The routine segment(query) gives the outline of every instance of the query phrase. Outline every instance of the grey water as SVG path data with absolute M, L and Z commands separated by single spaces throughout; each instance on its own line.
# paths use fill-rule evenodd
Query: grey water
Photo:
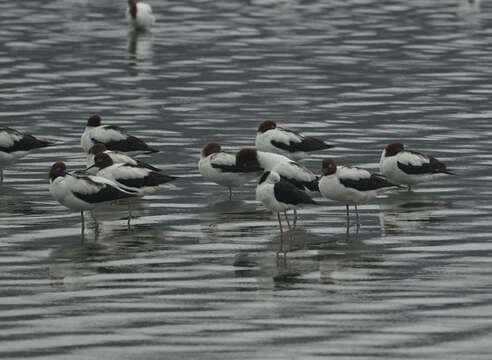
M 492 3 L 486 0 L 188 0 L 151 1 L 157 21 L 151 34 L 129 35 L 125 19 L 126 1 L 102 0 L 0 1 L 0 127 L 10 126 L 56 142 L 55 146 L 35 152 L 5 171 L 5 183 L 0 189 L 0 359 L 491 359 L 492 348 L 492 239 L 491 170 L 492 160 Z M 253 182 L 234 192 L 233 201 L 227 201 L 227 190 L 203 179 L 196 170 L 200 149 L 207 141 L 220 141 L 230 151 L 253 145 L 257 125 L 268 118 L 334 143 L 337 148 L 316 154 L 303 163 L 318 174 L 323 157 L 335 157 L 339 163 L 376 170 L 383 144 L 398 138 L 413 149 L 435 155 L 458 174 L 416 187 L 414 192 L 390 191 L 360 208 L 362 227 L 346 229 L 344 205 L 320 199 L 321 205 L 301 210 L 294 241 L 285 258 L 276 259 L 280 241 L 275 217 L 255 201 Z M 49 197 L 47 173 L 51 163 L 62 158 L 72 170 L 83 168 L 85 159 L 78 142 L 89 114 L 98 112 L 106 122 L 121 126 L 162 150 L 144 159 L 181 178 L 167 189 L 146 198 L 135 210 L 132 228 L 127 229 L 125 210 L 103 210 L 88 218 L 85 236 L 80 235 L 80 215 L 65 208 Z

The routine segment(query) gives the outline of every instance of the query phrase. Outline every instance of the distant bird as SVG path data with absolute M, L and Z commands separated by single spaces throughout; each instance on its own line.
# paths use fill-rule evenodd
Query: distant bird
M 97 176 L 105 178 L 115 182 L 121 187 L 134 189 L 138 190 L 141 196 L 152 193 L 158 190 L 159 186 L 176 179 L 176 177 L 170 176 L 145 168 L 124 163 L 120 163 L 114 164 L 113 161 L 109 155 L 105 153 L 99 153 L 94 158 L 94 164 L 92 167 L 98 168 Z
M 256 140 L 256 148 L 260 151 L 267 152 L 271 152 L 283 155 L 295 161 L 303 159 L 308 157 L 310 152 L 328 149 L 335 146 L 328 144 L 321 140 L 314 137 L 305 136 L 290 129 L 278 126 L 275 122 L 268 120 L 261 123 L 257 131 Z
M 283 251 L 283 231 L 280 213 L 283 212 L 292 237 L 292 228 L 288 219 L 287 210 L 296 209 L 302 205 L 311 204 L 317 204 L 313 199 L 304 192 L 297 188 L 289 182 L 282 179 L 280 175 L 274 171 L 265 171 L 259 180 L 256 192 L 256 198 L 269 210 L 277 214 L 281 239 L 281 246 L 280 251 Z
M 161 169 L 155 167 L 147 163 L 131 157 L 123 153 L 107 150 L 104 144 L 98 143 L 89 149 L 87 156 L 86 163 L 86 167 L 91 169 L 87 172 L 94 175 L 97 173 L 98 169 L 91 166 L 94 165 L 94 158 L 96 154 L 103 153 L 108 154 L 114 163 L 124 163 L 138 167 L 140 167 L 159 172 Z
M 201 152 L 201 157 L 198 164 L 199 171 L 201 175 L 209 180 L 226 187 L 229 189 L 229 200 L 232 200 L 232 187 L 238 187 L 251 180 L 257 177 L 257 172 L 249 173 L 241 172 L 236 165 L 236 156 L 222 151 L 221 146 L 217 143 L 208 143 L 203 148 Z
M 139 31 L 149 31 L 155 22 L 155 18 L 152 12 L 152 8 L 149 4 L 135 0 L 128 0 L 127 18 L 129 25 L 132 30 Z
M 3 183 L 4 178 L 3 175 L 3 169 L 8 166 L 16 162 L 21 158 L 27 155 L 32 150 L 45 147 L 52 145 L 52 143 L 47 141 L 38 139 L 31 135 L 22 133 L 11 128 L 0 128 L 0 183 Z
M 451 171 L 447 169 L 446 165 L 433 157 L 416 152 L 408 151 L 401 142 L 392 142 L 387 145 L 383 151 L 380 161 L 379 166 L 381 173 L 391 182 L 397 185 L 407 185 L 410 192 L 411 186 L 420 183 L 430 181 L 443 174 L 454 175 Z
M 353 167 L 337 166 L 335 159 L 326 159 L 322 161 L 322 171 L 323 175 L 319 182 L 320 191 L 323 197 L 346 204 L 347 218 L 347 225 L 349 222 L 349 205 L 354 205 L 357 219 L 357 224 L 359 224 L 359 215 L 357 205 L 361 203 L 366 202 L 376 197 L 379 190 L 389 187 L 396 186 L 388 181 L 382 176 L 377 174 L 372 174 L 364 169 Z
M 81 137 L 81 145 L 85 152 L 87 153 L 91 147 L 97 143 L 101 143 L 105 145 L 108 150 L 127 152 L 135 152 L 152 153 L 160 151 L 151 147 L 138 138 L 130 135 L 124 130 L 119 127 L 111 125 L 101 125 L 101 117 L 96 114 L 89 117 L 86 127 Z
M 80 211 L 82 224 L 82 233 L 84 233 L 85 224 L 83 211 L 88 210 L 92 210 L 101 204 L 118 200 L 136 198 L 139 194 L 137 190 L 125 189 L 119 186 L 114 182 L 104 178 L 95 176 L 69 173 L 67 172 L 65 163 L 62 161 L 58 161 L 52 165 L 49 172 L 50 186 L 50 192 L 53 198 L 66 207 L 72 210 Z

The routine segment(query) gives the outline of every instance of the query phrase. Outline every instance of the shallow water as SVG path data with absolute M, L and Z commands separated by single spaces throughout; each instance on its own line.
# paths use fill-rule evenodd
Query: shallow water
M 490 173 L 492 66 L 492 5 L 488 1 L 292 0 L 152 2 L 157 21 L 152 35 L 128 36 L 124 15 L 126 2 L 73 0 L 45 1 L 0 2 L 0 100 L 0 126 L 10 126 L 56 141 L 58 145 L 32 154 L 5 171 L 6 181 L 0 189 L 0 357 L 43 359 L 163 359 L 283 359 L 287 358 L 380 359 L 489 359 L 492 348 L 492 299 Z M 402 139 L 413 149 L 433 153 L 459 175 L 417 187 L 413 193 L 395 190 L 360 208 L 362 227 L 345 229 L 345 206 L 324 200 L 319 207 L 303 209 L 293 244 L 285 259 L 276 260 L 279 243 L 276 219 L 254 201 L 254 182 L 235 192 L 233 202 L 227 201 L 227 191 L 202 179 L 197 170 L 199 148 L 212 139 L 232 150 L 254 144 L 255 129 L 263 119 L 273 119 L 335 143 L 338 147 L 304 162 L 317 173 L 323 156 L 334 156 L 342 164 L 376 168 L 383 145 L 391 139 Z M 168 189 L 149 197 L 134 210 L 133 226 L 128 231 L 125 210 L 96 212 L 97 224 L 89 217 L 85 237 L 80 236 L 80 218 L 49 198 L 47 172 L 54 160 L 64 159 L 72 169 L 81 168 L 85 161 L 78 141 L 88 115 L 96 111 L 109 123 L 122 125 L 162 151 L 144 159 L 182 178 Z

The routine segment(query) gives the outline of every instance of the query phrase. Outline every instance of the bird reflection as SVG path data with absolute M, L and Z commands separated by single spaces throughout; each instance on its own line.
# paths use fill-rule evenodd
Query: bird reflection
M 2 186 L 0 189 L 0 213 L 2 216 L 17 215 L 29 215 L 36 214 L 36 210 L 34 209 L 33 205 L 30 200 L 30 196 L 28 196 L 21 191 L 15 188 L 11 188 L 7 186 Z
M 141 257 L 143 253 L 151 253 L 161 246 L 164 236 L 160 229 L 151 224 L 137 224 L 131 230 L 115 226 L 105 226 L 104 229 L 100 229 L 96 239 L 89 239 L 85 237 L 82 242 L 72 241 L 67 241 L 65 245 L 52 251 L 48 257 L 49 269 L 49 276 L 52 287 L 75 288 L 85 288 L 88 276 L 101 273 L 128 272 L 135 272 L 133 258 Z M 118 261 L 118 265 L 108 265 L 108 262 Z
M 135 66 L 140 62 L 151 58 L 153 53 L 152 50 L 152 37 L 151 33 L 129 32 L 128 35 L 128 45 L 129 61 L 130 65 Z
M 445 221 L 445 216 L 441 210 L 449 208 L 449 202 L 435 198 L 428 194 L 408 192 L 396 193 L 384 199 L 380 203 L 380 210 L 379 217 L 380 225 L 383 235 L 398 235 L 409 230 L 415 230 L 423 227 L 432 222 Z

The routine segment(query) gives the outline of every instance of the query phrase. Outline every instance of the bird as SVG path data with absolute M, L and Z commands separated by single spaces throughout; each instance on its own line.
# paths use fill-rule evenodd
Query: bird
M 356 213 L 357 225 L 359 227 L 359 215 L 357 205 L 363 202 L 366 202 L 376 197 L 379 190 L 396 185 L 386 180 L 384 176 L 371 173 L 367 170 L 355 167 L 337 166 L 335 159 L 324 159 L 322 162 L 322 173 L 323 175 L 319 181 L 319 187 L 321 195 L 326 198 L 344 203 L 346 205 L 347 217 L 347 227 L 350 220 L 349 209 L 349 205 L 354 205 Z
M 115 182 L 121 187 L 128 188 L 139 191 L 140 196 L 153 193 L 158 190 L 159 186 L 170 181 L 177 179 L 176 177 L 163 174 L 161 172 L 153 171 L 149 169 L 125 163 L 117 163 L 115 164 L 109 155 L 105 153 L 100 153 L 94 156 L 94 165 L 87 169 L 86 171 L 93 167 L 98 168 L 97 176 L 105 178 Z
M 267 152 L 263 152 L 253 148 L 242 148 L 236 155 L 236 165 L 242 172 L 275 171 L 285 180 L 289 182 L 300 190 L 305 191 L 311 195 L 316 195 L 319 191 L 318 182 L 319 178 L 307 168 L 283 155 Z M 294 209 L 294 227 L 298 218 L 296 209 Z
M 229 189 L 229 200 L 232 200 L 232 187 L 238 187 L 257 177 L 257 172 L 249 173 L 241 172 L 236 165 L 236 155 L 222 151 L 220 144 L 212 142 L 207 144 L 202 148 L 201 155 L 198 165 L 199 171 L 201 175 L 209 180 L 226 187 Z
M 97 143 L 101 143 L 105 145 L 108 150 L 126 152 L 133 152 L 154 153 L 160 151 L 151 147 L 137 137 L 127 134 L 125 130 L 117 126 L 111 125 L 101 125 L 101 118 L 97 113 L 89 117 L 86 127 L 81 137 L 81 145 L 85 152 L 87 153 L 92 146 Z
M 242 172 L 275 171 L 285 180 L 291 183 L 300 190 L 311 192 L 319 192 L 318 181 L 318 177 L 307 168 L 283 155 L 267 152 L 260 151 L 254 148 L 244 148 L 239 150 L 236 156 L 236 167 Z
M 130 199 L 139 197 L 139 191 L 121 187 L 116 183 L 105 178 L 80 173 L 76 174 L 67 172 L 66 164 L 62 161 L 57 161 L 51 167 L 49 173 L 50 188 L 49 191 L 53 198 L 66 207 L 72 210 L 80 211 L 82 224 L 82 235 L 84 232 L 85 226 L 84 215 L 84 211 L 93 209 L 101 204 L 123 199 Z
M 438 176 L 443 174 L 456 175 L 448 169 L 445 164 L 433 157 L 416 152 L 405 150 L 405 146 L 400 141 L 395 141 L 386 145 L 382 153 L 379 165 L 381 173 L 392 183 L 399 185 L 404 185 L 408 186 L 408 190 L 411 191 L 412 185 L 433 180 Z
M 310 152 L 333 148 L 334 146 L 314 137 L 306 136 L 287 128 L 279 126 L 273 121 L 268 120 L 261 123 L 257 131 L 255 146 L 260 151 L 276 153 L 286 156 L 292 160 L 297 161 L 309 157 Z
M 262 203 L 266 208 L 274 213 L 276 213 L 279 225 L 281 244 L 279 252 L 283 251 L 283 231 L 280 213 L 284 213 L 285 219 L 289 228 L 292 240 L 292 229 L 287 214 L 287 210 L 296 209 L 300 206 L 310 204 L 318 204 L 311 197 L 287 181 L 282 179 L 280 175 L 274 171 L 265 171 L 262 175 L 258 183 L 256 190 L 256 199 Z
M 4 178 L 3 173 L 4 168 L 14 163 L 35 149 L 43 148 L 54 144 L 51 142 L 39 139 L 29 134 L 25 134 L 12 128 L 6 127 L 8 128 L 0 128 L 0 184 L 3 183 Z
M 149 31 L 155 22 L 155 18 L 152 12 L 152 8 L 149 4 L 135 0 L 128 0 L 127 19 L 131 30 L 145 32 Z
M 97 168 L 93 167 L 94 163 L 94 158 L 96 154 L 103 153 L 108 154 L 114 163 L 124 163 L 139 167 L 145 168 L 154 171 L 160 172 L 162 170 L 147 163 L 131 157 L 123 153 L 109 150 L 106 149 L 105 145 L 101 143 L 97 143 L 90 148 L 88 153 L 86 161 L 86 167 L 91 169 L 86 172 L 94 175 L 98 172 Z

